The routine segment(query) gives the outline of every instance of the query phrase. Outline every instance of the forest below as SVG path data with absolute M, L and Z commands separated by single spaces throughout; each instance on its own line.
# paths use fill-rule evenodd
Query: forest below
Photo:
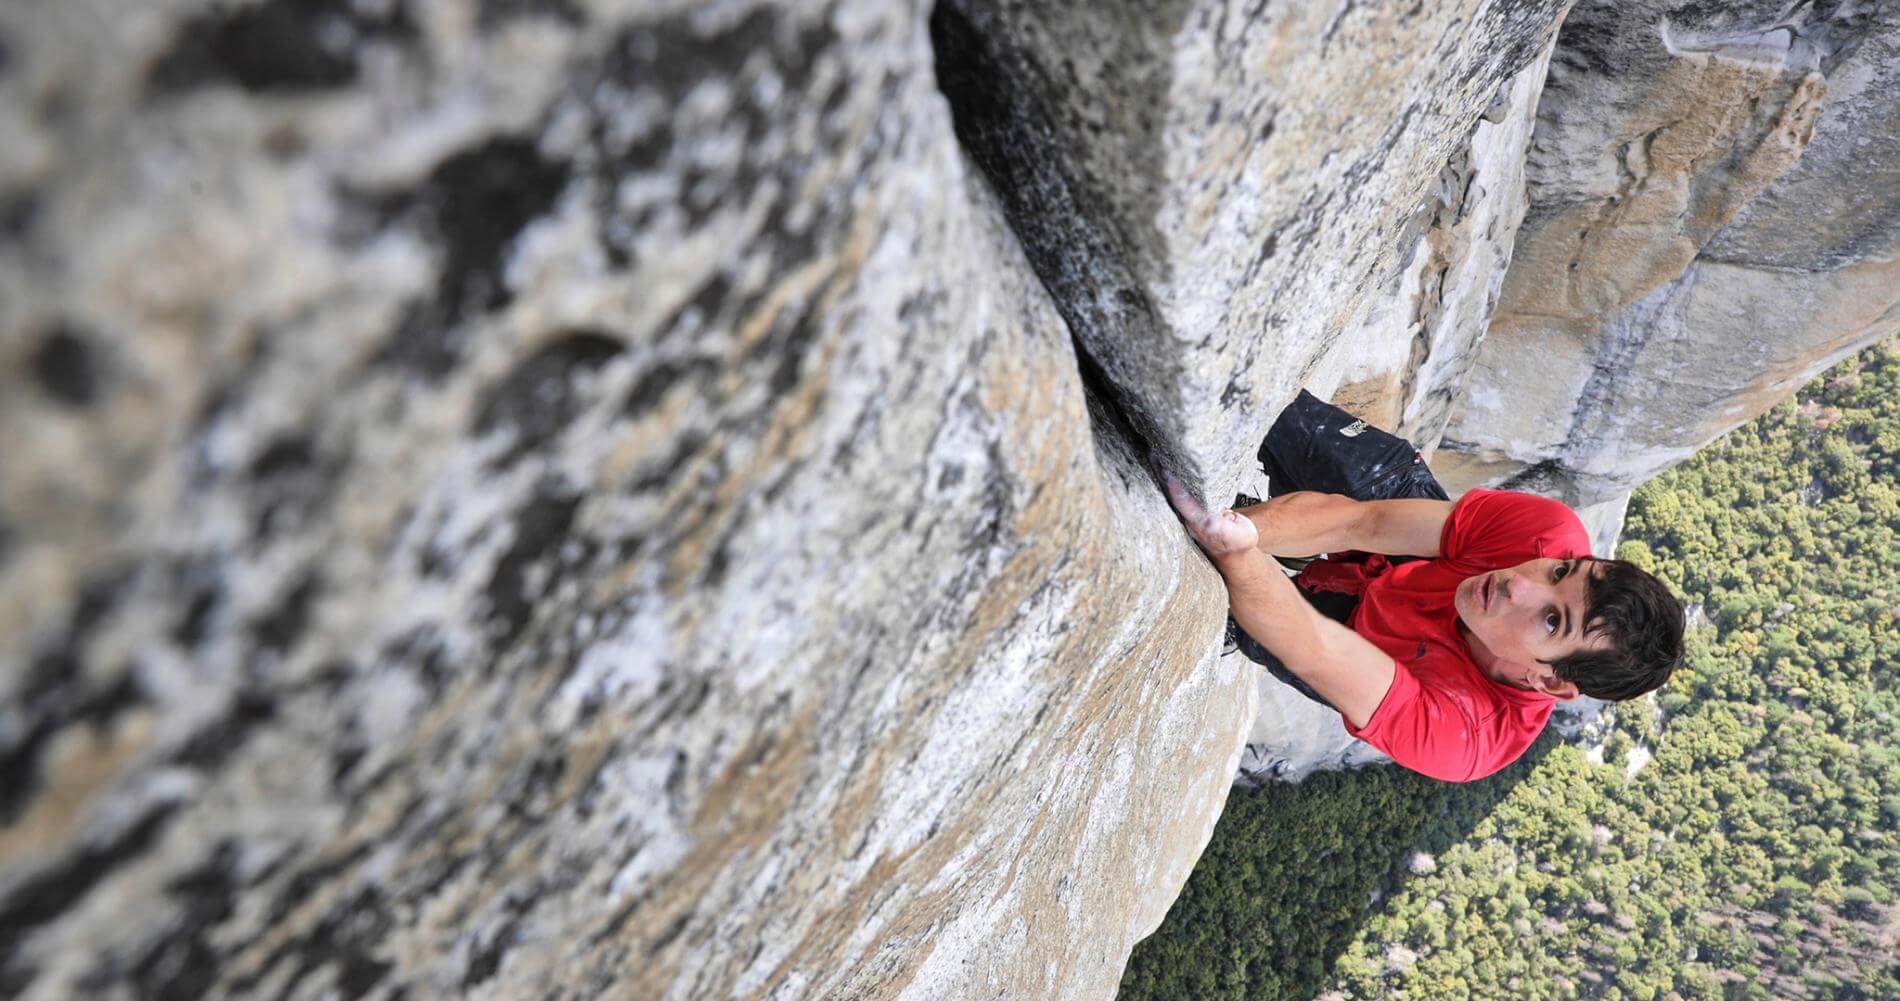
M 1653 570 L 1689 603 L 1686 663 L 1661 692 L 1612 707 L 1572 738 L 1549 731 L 1518 764 L 1467 786 L 1438 783 L 1390 766 L 1316 775 L 1301 784 L 1235 790 L 1196 869 L 1160 930 L 1135 948 L 1120 988 L 1123 999 L 1498 998 L 1900 998 L 1900 668 L 1900 338 L 1856 354 L 1759 419 L 1734 431 L 1633 495 L 1617 555 Z

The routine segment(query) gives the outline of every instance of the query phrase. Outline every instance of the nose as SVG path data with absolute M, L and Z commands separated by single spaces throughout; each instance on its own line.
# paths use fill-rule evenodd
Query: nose
M 1509 573 L 1502 579 L 1501 586 L 1505 599 L 1512 604 L 1538 604 L 1544 602 L 1548 596 L 1540 584 L 1536 580 Z

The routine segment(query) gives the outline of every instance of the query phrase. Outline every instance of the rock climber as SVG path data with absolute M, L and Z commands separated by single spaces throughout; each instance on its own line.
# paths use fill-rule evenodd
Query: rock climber
M 1664 685 L 1681 660 L 1684 606 L 1658 579 L 1629 562 L 1591 556 L 1589 536 L 1576 513 L 1558 501 L 1509 490 L 1472 489 L 1453 503 L 1410 444 L 1304 392 L 1278 418 L 1259 451 L 1271 498 L 1262 504 L 1242 495 L 1233 511 L 1209 512 L 1174 478 L 1165 478 L 1171 503 L 1229 587 L 1229 643 L 1306 696 L 1340 713 L 1348 730 L 1406 767 L 1440 780 L 1469 781 L 1492 774 L 1518 758 L 1541 733 L 1556 703 L 1585 695 L 1608 700 L 1632 699 Z M 1292 580 L 1274 558 L 1315 555 Z

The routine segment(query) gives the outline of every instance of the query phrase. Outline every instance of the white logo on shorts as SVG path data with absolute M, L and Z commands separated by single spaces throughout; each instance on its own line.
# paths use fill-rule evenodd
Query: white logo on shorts
M 1346 437 L 1356 437 L 1368 429 L 1369 425 L 1364 420 L 1356 420 L 1340 430 L 1340 434 Z

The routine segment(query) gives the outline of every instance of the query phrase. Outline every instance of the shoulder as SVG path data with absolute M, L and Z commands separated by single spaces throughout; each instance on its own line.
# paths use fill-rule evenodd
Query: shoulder
M 1515 700 L 1476 673 L 1475 667 L 1465 671 L 1451 661 L 1463 661 L 1450 652 L 1441 651 L 1411 665 L 1400 664 L 1386 699 L 1364 728 L 1347 724 L 1347 731 L 1390 756 L 1396 763 L 1430 777 L 1453 782 L 1472 781 L 1492 774 L 1520 758 L 1543 730 L 1552 704 Z
M 1581 518 L 1569 506 L 1555 499 L 1521 491 L 1475 488 L 1465 493 L 1453 506 L 1452 516 L 1522 528 L 1541 526 L 1582 528 Z
M 1462 781 L 1477 761 L 1473 755 L 1480 742 L 1478 721 L 1469 700 L 1428 678 L 1423 680 L 1410 666 L 1397 665 L 1389 692 L 1365 726 L 1355 726 L 1346 719 L 1346 731 L 1390 756 L 1396 763 L 1427 776 L 1449 781 Z
M 1580 518 L 1570 507 L 1554 499 L 1517 491 L 1474 488 L 1458 500 L 1446 520 L 1440 550 L 1446 557 L 1465 557 L 1485 562 L 1504 559 L 1512 563 L 1548 556 L 1566 557 L 1589 555 L 1590 537 Z
M 1548 721 L 1551 707 L 1546 705 L 1540 710 L 1530 706 L 1508 705 L 1480 725 L 1480 739 L 1475 743 L 1470 780 L 1480 779 L 1495 773 L 1518 760 L 1540 736 Z

